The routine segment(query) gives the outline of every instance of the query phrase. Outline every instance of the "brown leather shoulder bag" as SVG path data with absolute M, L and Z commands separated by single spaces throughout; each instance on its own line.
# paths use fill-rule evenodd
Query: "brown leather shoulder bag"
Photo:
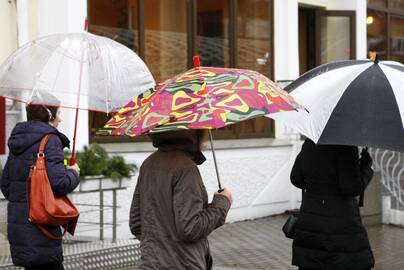
M 76 227 L 79 215 L 79 211 L 77 209 L 67 196 L 54 196 L 46 170 L 45 157 L 45 146 L 49 139 L 53 135 L 49 134 L 44 136 L 41 141 L 37 160 L 31 167 L 29 176 L 27 180 L 27 189 L 29 216 L 29 220 L 37 225 L 40 230 L 50 239 L 62 239 L 64 235 L 68 232 L 73 235 Z M 64 230 L 61 236 L 53 235 L 46 226 L 62 226 Z

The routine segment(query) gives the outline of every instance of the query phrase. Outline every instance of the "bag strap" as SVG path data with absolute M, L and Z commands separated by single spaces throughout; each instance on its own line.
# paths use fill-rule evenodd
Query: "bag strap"
M 41 140 L 39 150 L 38 156 L 43 156 L 44 158 L 45 147 L 49 139 L 52 135 L 53 134 L 48 134 L 44 136 Z
M 35 168 L 36 161 L 30 168 L 29 175 L 26 181 L 26 185 L 27 203 L 28 209 L 30 209 L 30 205 L 29 203 L 30 199 L 31 181 L 32 174 Z M 45 155 L 44 153 L 45 149 L 45 147 L 49 139 L 52 135 L 53 134 L 46 134 L 41 140 L 38 155 L 38 159 L 44 159 Z
M 64 229 L 63 233 L 59 236 L 56 236 L 51 233 L 48 229 L 43 226 L 39 224 L 36 224 L 37 226 L 41 231 L 44 235 L 51 239 L 56 240 L 62 240 L 65 235 L 66 234 L 68 225 L 64 225 L 62 226 Z

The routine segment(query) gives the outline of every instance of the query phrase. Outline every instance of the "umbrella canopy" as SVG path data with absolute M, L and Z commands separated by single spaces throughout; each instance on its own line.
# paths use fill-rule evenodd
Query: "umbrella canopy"
M 404 126 L 403 122 L 404 116 L 404 65 L 391 61 L 351 60 L 326 64 L 309 71 L 284 89 L 291 92 L 291 95 L 307 108 L 310 113 L 299 112 L 284 112 L 268 115 L 273 119 L 281 121 L 286 125 L 294 128 L 315 142 L 321 144 L 332 144 L 366 146 L 393 150 L 404 151 Z
M 85 32 L 81 33 L 66 33 L 46 36 L 33 41 L 23 46 L 8 58 L 0 67 L 0 96 L 16 100 L 22 102 L 82 109 L 105 112 L 115 111 L 127 103 L 127 101 L 149 88 L 154 87 L 155 83 L 153 77 L 144 63 L 132 50 L 110 39 Z M 53 98 L 48 98 L 50 93 Z
M 216 129 L 245 120 L 281 111 L 295 110 L 302 107 L 295 102 L 289 95 L 266 77 L 257 72 L 249 70 L 209 67 L 196 67 L 159 85 L 155 91 L 151 90 L 133 99 L 112 118 L 99 133 L 105 135 L 121 135 L 136 136 L 151 132 L 159 132 L 169 130 L 194 129 Z

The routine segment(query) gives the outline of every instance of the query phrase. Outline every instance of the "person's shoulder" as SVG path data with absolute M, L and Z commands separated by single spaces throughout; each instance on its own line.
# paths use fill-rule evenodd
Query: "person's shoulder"
M 46 146 L 47 149 L 57 148 L 58 149 L 62 149 L 63 151 L 63 146 L 61 138 L 55 134 L 47 134 L 50 135 L 47 143 Z

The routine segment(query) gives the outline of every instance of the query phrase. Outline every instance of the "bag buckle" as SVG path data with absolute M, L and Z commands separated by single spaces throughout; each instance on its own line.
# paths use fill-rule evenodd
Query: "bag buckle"
M 40 157 L 43 158 L 45 157 L 45 154 L 43 153 L 38 153 L 37 156 L 39 159 Z

